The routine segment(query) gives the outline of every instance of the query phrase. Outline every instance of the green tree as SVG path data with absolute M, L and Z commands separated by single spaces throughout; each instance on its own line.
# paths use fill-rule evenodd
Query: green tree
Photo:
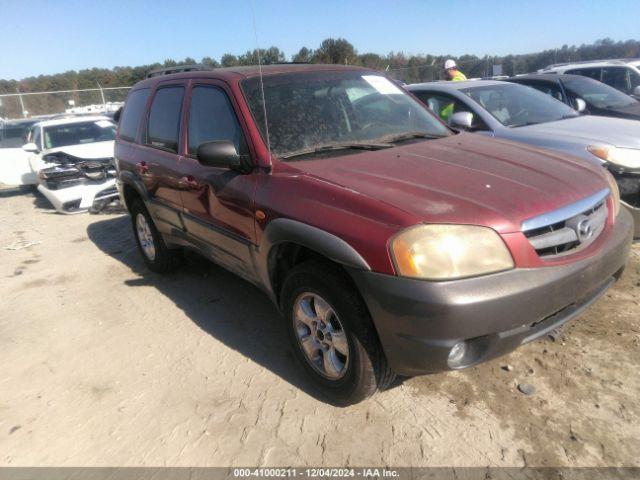
M 223 67 L 230 67 L 239 65 L 238 57 L 234 55 L 230 54 L 227 53 L 222 56 L 220 62 Z
M 357 63 L 357 53 L 353 45 L 343 38 L 333 39 L 332 37 L 324 40 L 318 48 L 314 52 L 313 61 L 317 63 L 336 64 L 353 64 Z
M 294 56 L 293 54 L 292 61 L 294 62 L 307 63 L 311 62 L 314 54 L 314 52 L 306 47 L 302 47 Z

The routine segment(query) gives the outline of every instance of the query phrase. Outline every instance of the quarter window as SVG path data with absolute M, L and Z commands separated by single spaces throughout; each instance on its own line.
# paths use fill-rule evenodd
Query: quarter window
M 35 127 L 34 129 L 33 138 L 32 142 L 40 149 L 42 148 L 41 131 L 41 128 L 39 127 Z
M 228 97 L 221 89 L 214 87 L 197 86 L 193 88 L 189 115 L 188 132 L 188 154 L 195 154 L 200 144 L 212 141 L 228 140 L 233 142 L 238 152 L 243 149 L 242 132 L 234 111 Z
M 184 92 L 184 87 L 165 87 L 158 90 L 154 98 L 150 109 L 147 132 L 147 144 L 162 149 L 177 153 L 178 149 L 180 124 L 181 109 Z
M 135 141 L 140 120 L 150 93 L 150 88 L 133 91 L 128 97 L 120 120 L 119 136 L 126 140 Z

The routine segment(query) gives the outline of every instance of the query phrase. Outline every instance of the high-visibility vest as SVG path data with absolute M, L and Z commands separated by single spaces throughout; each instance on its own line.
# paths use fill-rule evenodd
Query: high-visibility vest
M 461 72 L 456 70 L 454 77 L 450 80 L 453 81 L 463 81 L 467 80 L 467 77 Z

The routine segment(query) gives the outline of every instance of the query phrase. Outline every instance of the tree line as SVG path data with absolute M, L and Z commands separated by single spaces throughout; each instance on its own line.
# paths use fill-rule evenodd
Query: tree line
M 424 54 L 408 55 L 401 52 L 391 52 L 385 55 L 374 53 L 360 53 L 348 40 L 341 38 L 327 38 L 315 49 L 303 47 L 289 59 L 276 45 L 266 49 L 255 49 L 240 55 L 224 54 L 219 60 L 206 56 L 199 61 L 189 57 L 182 60 L 167 59 L 163 62 L 137 66 L 117 66 L 111 69 L 103 68 L 94 68 L 49 75 L 32 76 L 21 80 L 0 80 L 0 93 L 32 92 L 97 88 L 98 84 L 104 88 L 130 86 L 145 78 L 151 70 L 185 64 L 201 63 L 211 68 L 258 64 L 258 59 L 264 64 L 282 63 L 288 60 L 295 62 L 346 64 L 361 66 L 386 72 L 393 77 L 406 83 L 441 79 L 443 62 L 448 58 L 454 58 L 468 77 L 480 77 L 492 75 L 494 65 L 501 65 L 502 75 L 510 75 L 532 72 L 554 63 L 614 58 L 631 58 L 640 57 L 640 40 L 617 41 L 603 39 L 590 44 L 575 46 L 564 45 L 560 48 L 527 54 L 481 57 L 474 55 L 453 56 Z M 30 103 L 25 108 L 33 115 L 63 111 L 71 98 L 78 105 L 100 102 L 99 93 L 87 92 L 74 94 L 22 97 Z M 21 109 L 16 100 L 5 98 L 0 108 L 0 114 L 10 118 L 20 116 Z M 109 91 L 107 101 L 122 101 L 126 95 L 126 90 Z

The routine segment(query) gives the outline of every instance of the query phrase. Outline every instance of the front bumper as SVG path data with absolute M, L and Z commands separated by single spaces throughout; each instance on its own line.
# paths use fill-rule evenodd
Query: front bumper
M 596 255 L 567 265 L 532 269 L 517 269 L 481 277 L 443 282 L 432 282 L 398 277 L 359 270 L 349 270 L 369 309 L 386 355 L 392 368 L 400 375 L 413 375 L 467 367 L 512 351 L 520 345 L 533 340 L 558 327 L 578 315 L 605 292 L 621 274 L 628 257 L 633 233 L 633 221 L 628 212 L 622 208 L 614 227 L 601 251 Z M 461 340 L 467 342 L 467 352 L 461 362 L 454 367 L 449 365 L 448 357 L 452 347 Z
M 111 178 L 101 182 L 83 183 L 64 188 L 53 189 L 47 188 L 47 185 L 42 183 L 37 187 L 39 192 L 44 195 L 59 213 L 70 214 L 82 213 L 87 211 L 97 203 L 102 202 L 110 201 L 118 197 L 118 193 L 115 187 L 115 179 Z

